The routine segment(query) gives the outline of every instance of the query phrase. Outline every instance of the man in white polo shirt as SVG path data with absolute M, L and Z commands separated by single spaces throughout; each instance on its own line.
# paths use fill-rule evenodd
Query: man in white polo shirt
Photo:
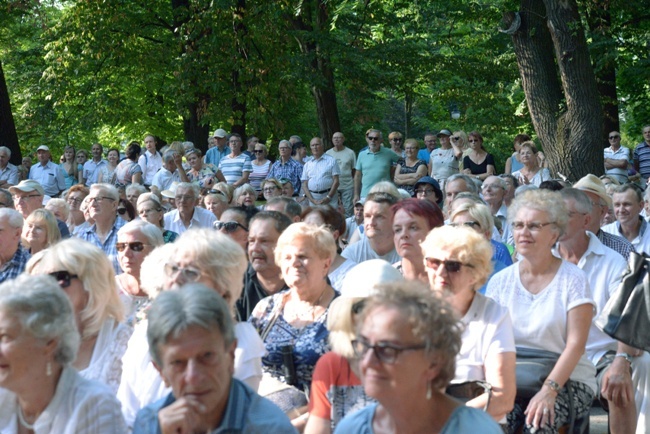
M 216 220 L 215 215 L 210 211 L 204 208 L 198 207 L 199 195 L 200 193 L 198 185 L 193 183 L 179 183 L 175 191 L 174 201 L 176 205 L 176 209 L 168 212 L 164 215 L 164 229 L 172 231 L 181 234 L 191 228 L 212 228 L 213 224 Z

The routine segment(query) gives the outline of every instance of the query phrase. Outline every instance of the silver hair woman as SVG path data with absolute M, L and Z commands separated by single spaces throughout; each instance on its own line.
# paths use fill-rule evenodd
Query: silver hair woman
M 108 388 L 82 378 L 71 365 L 76 357 L 80 342 L 71 303 L 52 277 L 22 275 L 0 285 L 0 326 L 3 373 L 0 377 L 0 386 L 6 390 L 0 396 L 0 431 L 5 432 L 71 433 L 84 432 L 122 433 L 126 430 L 119 403 Z
M 254 206 L 257 194 L 254 188 L 249 184 L 243 184 L 235 189 L 233 193 L 233 204 L 243 206 Z

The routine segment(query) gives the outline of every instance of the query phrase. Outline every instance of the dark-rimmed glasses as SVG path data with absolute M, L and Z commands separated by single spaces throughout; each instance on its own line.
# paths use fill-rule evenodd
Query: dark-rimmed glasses
M 368 350 L 372 349 L 374 356 L 380 361 L 387 364 L 394 364 L 401 353 L 405 351 L 413 351 L 426 349 L 424 344 L 409 346 L 400 346 L 388 343 L 381 342 L 374 345 L 372 345 L 364 340 L 358 339 L 351 341 L 353 350 L 357 358 L 361 359 L 367 354 Z
M 239 223 L 240 222 L 233 221 L 225 222 L 218 221 L 214 222 L 214 228 L 218 230 L 222 230 L 222 229 L 227 233 L 231 233 L 237 230 L 238 227 L 241 227 L 243 230 L 248 231 L 248 228 Z

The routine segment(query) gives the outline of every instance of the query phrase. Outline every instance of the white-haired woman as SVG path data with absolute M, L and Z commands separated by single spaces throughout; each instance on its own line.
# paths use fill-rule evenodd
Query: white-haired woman
M 40 208 L 33 211 L 25 220 L 22 233 L 22 241 L 24 246 L 28 249 L 30 254 L 35 254 L 45 249 L 59 241 L 61 237 L 56 218 L 50 211 Z
M 178 233 L 164 229 L 164 217 L 165 211 L 161 201 L 157 195 L 153 193 L 144 193 L 138 197 L 136 210 L 141 219 L 159 228 L 162 232 L 164 243 L 172 243 L 179 237 Z
M 233 197 L 232 204 L 242 206 L 254 206 L 257 195 L 253 187 L 249 184 L 243 184 L 235 189 L 233 193 Z
M 191 229 L 181 235 L 175 243 L 165 245 L 154 250 L 142 265 L 144 272 L 142 285 L 152 298 L 158 290 L 182 289 L 183 284 L 195 282 L 202 283 L 218 292 L 226 301 L 234 314 L 234 305 L 239 298 L 243 287 L 243 278 L 247 263 L 245 253 L 241 247 L 226 235 L 210 229 Z M 118 392 L 118 397 L 122 403 L 124 415 L 128 425 L 132 424 L 139 409 L 165 396 L 169 391 L 151 363 L 148 349 L 146 333 L 147 321 L 140 321 L 137 326 L 124 357 L 125 371 Z M 259 336 L 253 327 L 247 323 L 237 323 L 234 328 L 237 339 L 237 349 L 235 355 L 234 376 L 254 389 L 258 387 L 262 375 L 261 358 L 264 353 L 264 347 Z M 149 270 L 158 270 L 158 275 L 150 275 Z
M 121 358 L 125 351 L 133 328 L 122 322 L 124 318 L 124 309 L 119 297 L 112 265 L 105 254 L 97 247 L 80 239 L 72 238 L 60 242 L 32 258 L 25 269 L 31 274 L 50 274 L 59 282 L 60 288 L 67 294 L 73 306 L 77 324 L 82 339 L 79 351 L 73 365 L 84 378 L 97 380 L 107 385 L 115 392 L 119 384 L 122 371 Z
M 4 433 L 75 434 L 103 433 L 108 434 L 122 434 L 127 430 L 120 411 L 120 405 L 113 392 L 103 385 L 83 379 L 71 365 L 77 355 L 80 339 L 70 301 L 59 288 L 55 280 L 47 276 L 30 276 L 24 274 L 0 285 L 0 320 L 2 367 L 0 378 L 0 431 Z

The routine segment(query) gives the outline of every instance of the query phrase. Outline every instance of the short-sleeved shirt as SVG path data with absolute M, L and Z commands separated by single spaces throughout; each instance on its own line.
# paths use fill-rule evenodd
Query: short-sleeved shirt
M 256 273 L 251 264 L 249 263 L 246 273 L 244 276 L 244 287 L 241 295 L 235 304 L 239 321 L 247 321 L 257 304 L 263 299 L 269 296 L 269 295 L 260 283 Z M 289 289 L 286 283 L 280 290 L 279 292 Z
M 124 185 L 124 186 L 132 184 L 133 180 L 133 176 L 138 173 L 143 173 L 142 169 L 139 164 L 129 159 L 126 159 L 119 163 L 114 172 L 116 185 Z
M 243 153 L 235 157 L 226 156 L 220 160 L 218 167 L 223 174 L 228 184 L 234 184 L 242 178 L 244 172 L 252 172 L 252 165 L 250 157 Z
M 470 169 L 471 174 L 476 175 L 487 173 L 487 166 L 490 165 L 495 166 L 493 155 L 488 153 L 487 154 L 484 160 L 481 164 L 476 164 L 470 159 L 469 155 L 464 157 L 463 161 L 463 165 L 464 169 Z
M 220 160 L 231 153 L 231 149 L 226 145 L 223 150 L 219 150 L 218 146 L 214 146 L 214 147 L 208 150 L 206 154 L 204 159 L 206 164 L 212 164 L 218 167 Z
M 19 177 L 18 168 L 14 165 L 10 163 L 7 163 L 6 167 L 3 169 L 0 168 L 0 181 L 5 181 L 11 185 L 16 185 L 20 182 Z
M 145 152 L 138 158 L 138 163 L 143 171 L 143 183 L 148 186 L 152 185 L 153 179 L 155 174 L 161 169 L 163 161 L 162 160 L 162 156 L 157 151 L 154 155 L 146 149 Z
M 303 166 L 292 158 L 291 158 L 285 163 L 280 159 L 273 164 L 266 179 L 274 178 L 277 179 L 285 178 L 290 180 L 296 194 L 300 193 L 301 187 L 301 178 L 303 170 Z
M 98 178 L 99 174 L 104 166 L 108 165 L 107 161 L 102 159 L 98 163 L 91 159 L 85 162 L 83 166 L 83 177 L 86 182 L 86 186 L 90 186 L 98 182 Z
M 456 157 L 454 147 L 448 149 L 438 148 L 433 150 L 430 154 L 430 159 L 428 160 L 431 168 L 431 176 L 437 180 L 442 185 L 444 184 L 447 178 L 459 172 L 459 161 Z
M 641 254 L 644 253 L 650 255 L 650 229 L 646 220 L 639 216 L 641 224 L 637 237 L 631 241 L 631 243 L 637 253 Z M 615 221 L 602 227 L 601 230 L 611 234 L 624 237 L 620 229 L 620 222 Z
M 161 191 L 169 189 L 173 182 L 180 182 L 181 180 L 180 175 L 178 170 L 174 171 L 173 173 L 163 167 L 154 175 L 151 185 L 155 186 Z
M 210 211 L 204 208 L 199 207 L 195 207 L 194 212 L 189 227 L 185 227 L 181 219 L 177 209 L 168 212 L 164 214 L 164 229 L 175 232 L 180 235 L 189 229 L 196 228 L 212 228 L 213 224 L 216 220 L 216 216 Z
M 324 154 L 318 159 L 313 158 L 304 164 L 301 180 L 309 182 L 307 183 L 309 190 L 316 191 L 329 190 L 334 182 L 334 176 L 338 176 L 340 172 L 336 159 L 326 154 Z
M 350 245 L 345 249 L 343 251 L 341 255 L 345 258 L 353 261 L 359 263 L 372 259 L 381 259 L 385 260 L 391 264 L 401 261 L 401 258 L 395 248 L 386 254 L 381 256 L 375 252 L 369 242 L 368 238 L 364 236 L 357 242 Z
M 45 194 L 52 197 L 57 196 L 66 188 L 65 177 L 64 171 L 56 164 L 50 161 L 46 165 L 38 164 L 33 164 L 30 170 L 29 178 L 38 182 L 43 188 Z
M 115 274 L 121 274 L 122 272 L 119 262 L 118 253 L 116 247 L 117 237 L 119 229 L 127 223 L 124 219 L 117 217 L 110 232 L 103 243 L 102 243 L 96 233 L 96 223 L 89 227 L 78 233 L 78 237 L 93 244 L 98 247 L 107 255 L 113 266 Z
M 353 183 L 352 170 L 354 170 L 356 162 L 356 154 L 349 148 L 345 147 L 340 151 L 336 150 L 336 148 L 332 148 L 327 151 L 326 154 L 331 156 L 336 159 L 340 170 L 339 179 L 339 190 L 348 190 L 354 187 Z
M 396 153 L 389 149 L 382 146 L 375 154 L 368 149 L 359 153 L 355 169 L 362 173 L 362 184 L 361 197 L 366 197 L 373 186 L 377 183 L 383 181 L 390 181 L 390 169 L 401 158 Z
M 638 161 L 640 175 L 644 178 L 650 178 L 650 147 L 645 141 L 638 144 L 635 149 L 633 155 L 635 161 Z

